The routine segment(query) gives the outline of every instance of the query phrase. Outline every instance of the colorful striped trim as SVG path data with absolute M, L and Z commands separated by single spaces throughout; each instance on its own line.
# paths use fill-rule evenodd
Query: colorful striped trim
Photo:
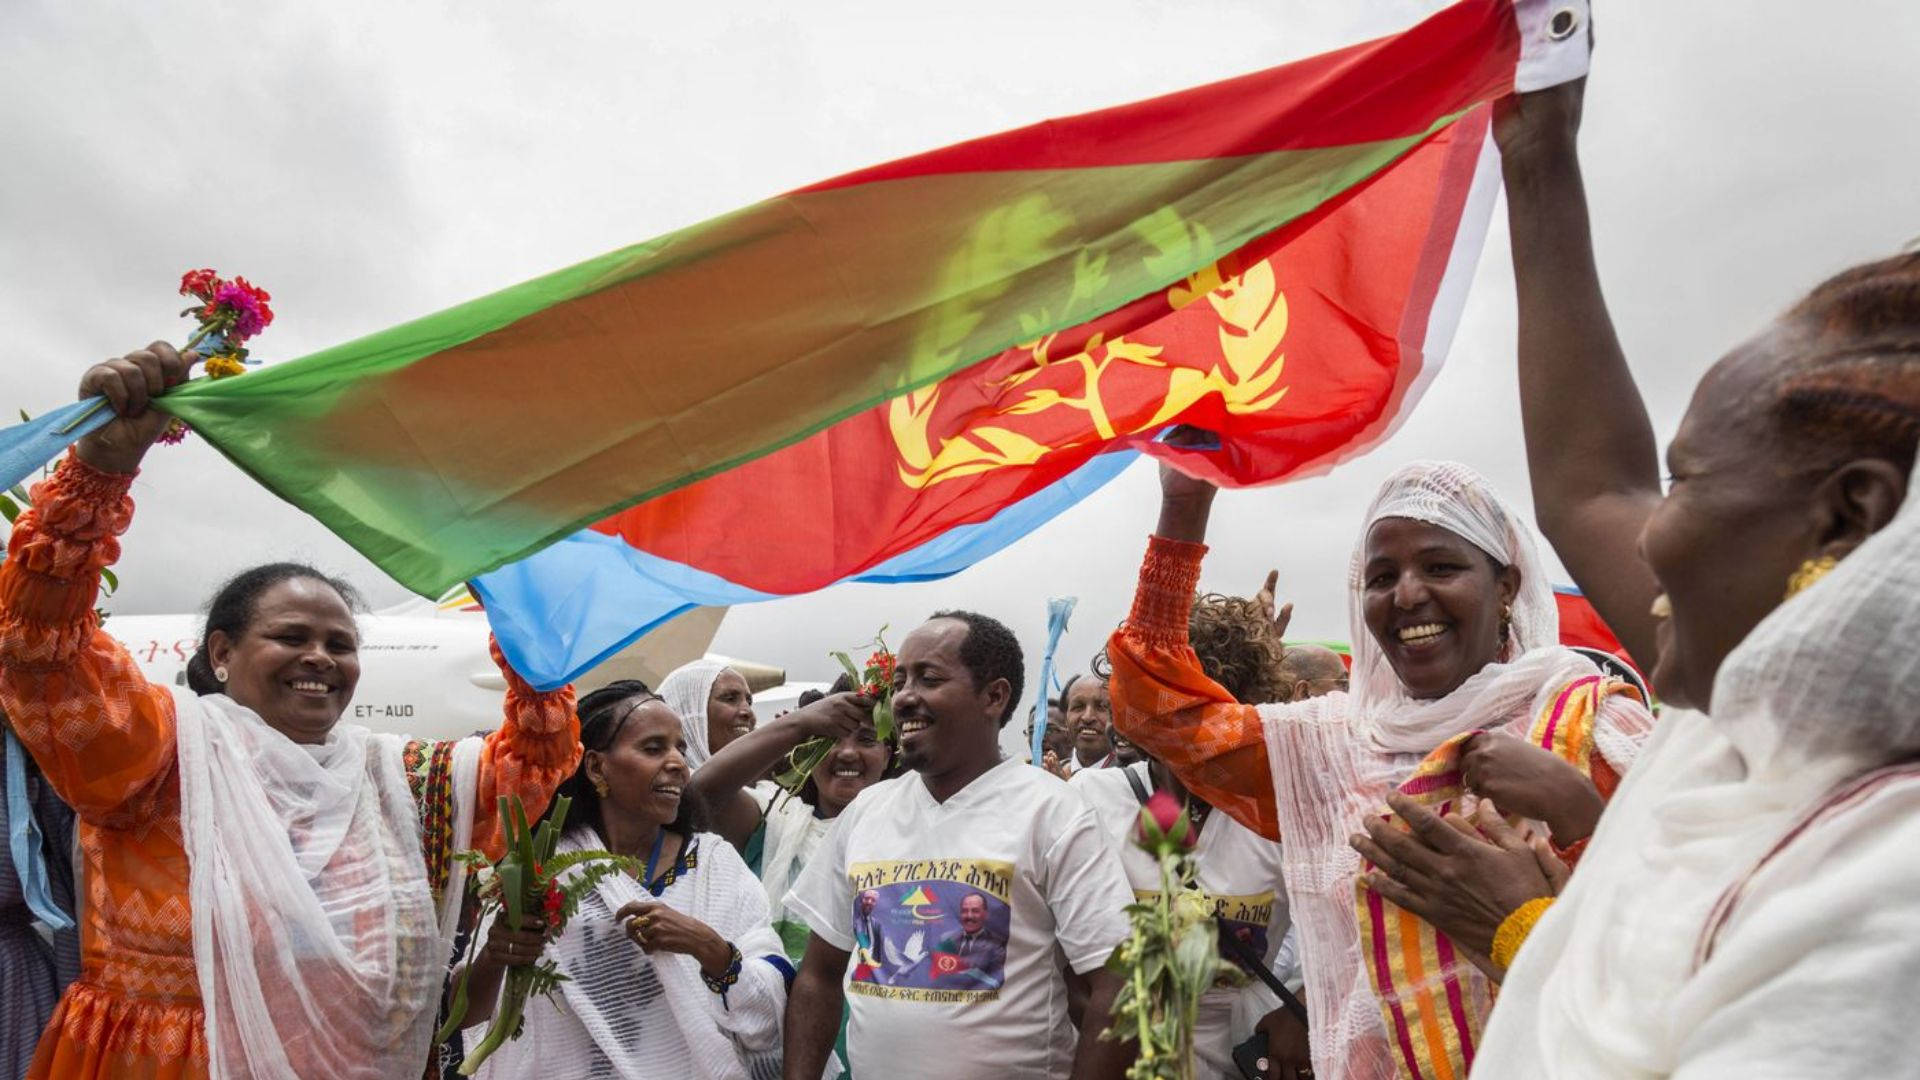
M 1489 984 L 1441 931 L 1360 884 L 1356 888 L 1363 951 L 1397 1055 L 1398 1074 L 1407 1080 L 1465 1080 L 1472 1065 L 1476 1044 L 1493 1002 Z M 1596 675 L 1572 680 L 1544 706 L 1529 731 L 1528 740 L 1591 776 L 1598 759 L 1592 728 L 1608 696 L 1633 689 L 1622 681 Z M 1429 754 L 1398 789 L 1443 816 L 1466 791 L 1460 759 L 1466 741 L 1484 732 L 1472 731 L 1455 736 Z M 1390 811 L 1381 811 L 1382 821 L 1398 821 Z
M 456 744 L 452 741 L 425 742 L 413 740 L 403 749 L 403 767 L 421 819 L 423 852 L 425 856 L 429 886 L 436 900 L 443 894 L 448 880 L 454 852 L 452 752 Z
M 1757 877 L 1775 858 L 1795 841 L 1817 825 L 1846 812 L 1887 787 L 1907 781 L 1920 780 L 1920 760 L 1909 760 L 1873 770 L 1838 785 L 1801 815 L 1779 840 L 1738 879 L 1723 892 L 1709 916 L 1696 947 L 1692 970 L 1696 972 L 1711 958 L 1720 936 Z

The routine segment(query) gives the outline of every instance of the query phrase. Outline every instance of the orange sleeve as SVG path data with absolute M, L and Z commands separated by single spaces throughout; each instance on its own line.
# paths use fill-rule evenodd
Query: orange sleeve
M 1113 674 L 1109 685 L 1114 724 L 1121 734 L 1172 769 L 1190 791 L 1268 839 L 1279 839 L 1271 770 L 1262 723 L 1255 707 L 1239 703 L 1205 674 L 1188 640 L 1188 620 L 1206 546 L 1152 536 L 1129 618 L 1110 638 L 1108 649 Z
M 71 455 L 32 492 L 33 508 L 20 515 L 8 540 L 8 557 L 0 567 L 0 708 L 59 796 L 84 819 L 99 825 L 120 825 L 147 819 L 166 795 L 176 758 L 174 700 L 166 689 L 149 684 L 130 655 L 101 628 L 95 608 L 101 570 L 119 557 L 119 539 L 132 520 L 131 475 L 103 473 Z
M 471 845 L 495 860 L 504 853 L 504 838 L 499 831 L 497 799 L 501 796 L 518 795 L 530 822 L 544 813 L 557 787 L 575 771 L 581 755 L 574 693 L 571 686 L 544 693 L 535 690 L 511 668 L 495 642 L 491 646 L 492 657 L 506 678 L 507 686 L 503 721 L 499 730 L 487 736 L 481 755 Z

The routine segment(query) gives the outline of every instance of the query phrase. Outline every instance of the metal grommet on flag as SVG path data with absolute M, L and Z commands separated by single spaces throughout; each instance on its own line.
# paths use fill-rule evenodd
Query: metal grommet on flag
M 1548 35 L 1551 40 L 1562 41 L 1572 36 L 1580 26 L 1579 14 L 1574 8 L 1564 7 L 1553 12 L 1548 22 Z

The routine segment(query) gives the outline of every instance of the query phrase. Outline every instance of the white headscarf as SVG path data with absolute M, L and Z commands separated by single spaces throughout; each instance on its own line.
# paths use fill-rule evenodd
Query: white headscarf
M 1898 517 L 1821 581 L 1768 614 L 1722 663 L 1713 686 L 1714 715 L 1669 714 L 1608 809 L 1568 889 L 1534 930 L 1504 984 L 1475 1075 L 1542 1077 L 1713 1075 L 1891 1076 L 1912 1070 L 1911 1020 L 1898 995 L 1920 978 L 1920 859 L 1920 783 L 1905 770 L 1873 772 L 1920 751 L 1920 500 L 1912 485 Z M 1706 952 L 1709 923 L 1723 927 Z M 1714 918 L 1724 898 L 1728 918 Z
M 1385 1080 L 1398 1074 L 1361 948 L 1353 894 L 1361 858 L 1347 843 L 1367 815 L 1381 812 L 1387 792 L 1409 775 L 1423 757 L 1453 736 L 1476 728 L 1524 736 L 1541 708 L 1571 681 L 1598 672 L 1591 660 L 1557 644 L 1558 622 L 1548 577 L 1530 529 L 1477 472 L 1456 463 L 1416 462 L 1398 470 L 1382 484 L 1357 538 L 1349 571 L 1352 693 L 1259 707 L 1272 768 L 1288 895 L 1301 946 L 1316 1075 L 1323 1080 Z M 1521 582 L 1511 610 L 1512 638 L 1499 657 L 1442 699 L 1416 700 L 1401 685 L 1366 623 L 1363 600 L 1368 531 L 1383 518 L 1409 518 L 1446 528 L 1518 572 Z M 1643 706 L 1616 696 L 1608 699 L 1595 723 L 1595 740 L 1611 766 L 1624 774 L 1653 722 Z M 1469 969 L 1463 991 L 1476 1003 L 1488 999 L 1482 975 Z
M 684 757 L 690 771 L 699 768 L 711 755 L 708 710 L 713 686 L 721 674 L 730 670 L 726 665 L 713 660 L 703 659 L 683 665 L 672 672 L 661 682 L 659 694 L 680 718 L 687 746 Z
M 1365 724 L 1378 748 L 1392 752 L 1425 754 L 1450 737 L 1479 725 L 1462 720 L 1467 716 L 1502 716 L 1537 694 L 1543 680 L 1559 679 L 1561 683 L 1595 670 L 1590 662 L 1558 644 L 1558 615 L 1546 570 L 1531 530 L 1479 473 L 1457 462 L 1420 462 L 1405 465 L 1384 481 L 1368 511 L 1351 557 L 1348 577 L 1352 666 L 1348 713 Z M 1519 575 L 1519 589 L 1511 605 L 1511 639 L 1498 658 L 1507 663 L 1488 665 L 1447 697 L 1424 702 L 1410 697 L 1366 624 L 1364 588 L 1368 533 L 1380 520 L 1400 517 L 1435 525 L 1461 537 Z

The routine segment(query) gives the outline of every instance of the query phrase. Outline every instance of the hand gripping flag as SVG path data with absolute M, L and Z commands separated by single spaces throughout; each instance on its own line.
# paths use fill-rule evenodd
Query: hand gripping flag
M 197 381 L 168 394 L 162 404 L 276 493 L 313 514 L 403 584 L 430 597 L 475 576 L 511 662 L 538 686 L 560 683 L 677 609 L 813 590 L 842 579 L 913 580 L 954 572 L 1071 505 L 1141 450 L 1226 484 L 1262 483 L 1328 467 L 1373 445 L 1401 419 L 1443 358 L 1498 183 L 1487 133 L 1492 100 L 1582 75 L 1587 51 L 1583 0 L 1461 0 L 1401 34 L 1164 97 L 1006 132 L 829 180 L 368 337 L 232 380 Z M 1153 443 L 1156 434 L 1183 421 L 1221 433 L 1222 450 L 1204 454 Z

